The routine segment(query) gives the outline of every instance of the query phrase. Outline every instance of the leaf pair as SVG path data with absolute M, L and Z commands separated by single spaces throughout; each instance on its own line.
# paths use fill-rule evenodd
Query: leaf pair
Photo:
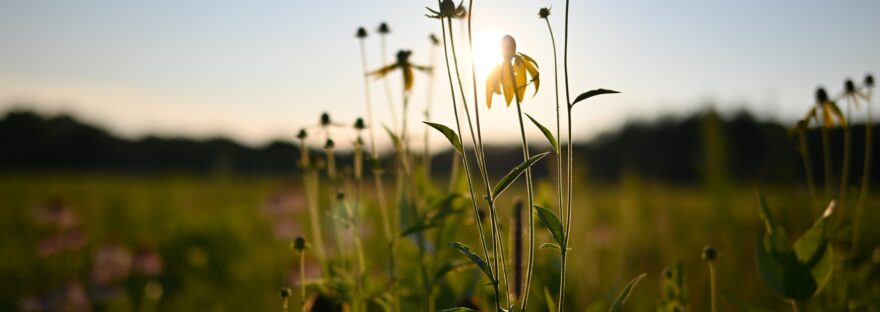
M 832 250 L 828 245 L 828 241 L 825 235 L 826 223 L 836 204 L 832 201 L 822 216 L 791 246 L 784 228 L 775 222 L 763 197 L 759 197 L 761 212 L 766 228 L 766 232 L 763 238 L 756 241 L 755 255 L 756 267 L 761 278 L 765 285 L 778 295 L 790 300 L 802 301 L 810 298 L 817 294 L 828 281 L 832 273 Z

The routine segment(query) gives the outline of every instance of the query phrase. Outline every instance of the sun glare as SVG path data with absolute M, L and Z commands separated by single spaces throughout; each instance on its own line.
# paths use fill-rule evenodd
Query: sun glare
M 496 64 L 497 65 L 501 60 L 501 51 L 500 44 L 503 34 L 495 31 L 483 31 L 475 34 L 473 45 L 473 54 L 475 71 L 478 79 L 485 79 Z

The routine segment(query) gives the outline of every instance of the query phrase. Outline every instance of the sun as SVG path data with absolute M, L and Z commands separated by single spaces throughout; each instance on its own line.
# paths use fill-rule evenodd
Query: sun
M 495 31 L 483 31 L 475 33 L 473 44 L 473 59 L 476 76 L 480 79 L 485 79 L 493 68 L 500 62 L 502 57 L 501 53 L 500 44 L 503 34 Z

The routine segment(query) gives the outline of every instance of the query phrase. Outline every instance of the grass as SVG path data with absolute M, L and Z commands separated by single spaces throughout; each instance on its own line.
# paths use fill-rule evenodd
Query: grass
M 277 292 L 281 286 L 297 284 L 299 265 L 296 253 L 287 248 L 292 237 L 276 237 L 272 232 L 273 220 L 262 212 L 268 198 L 282 190 L 302 192 L 298 179 L 238 177 L 226 179 L 182 175 L 142 176 L 87 174 L 4 174 L 0 177 L 0 197 L 5 205 L 0 214 L 3 248 L 0 267 L 4 279 L 0 310 L 14 310 L 19 298 L 53 292 L 68 279 L 77 279 L 89 285 L 90 258 L 93 251 L 106 240 L 114 239 L 132 248 L 145 241 L 156 245 L 166 265 L 158 279 L 165 286 L 159 310 L 280 310 Z M 570 276 L 567 306 L 606 308 L 631 276 L 648 271 L 644 283 L 634 289 L 626 307 L 631 310 L 651 310 L 659 299 L 661 271 L 679 260 L 684 264 L 688 304 L 695 309 L 709 310 L 709 277 L 699 251 L 709 242 L 718 248 L 721 254 L 715 262 L 720 297 L 746 299 L 752 305 L 772 310 L 790 309 L 789 305 L 770 294 L 761 284 L 755 272 L 751 252 L 755 238 L 763 230 L 753 198 L 758 185 L 736 185 L 730 197 L 743 199 L 730 202 L 731 218 L 721 218 L 711 194 L 698 187 L 685 187 L 646 181 L 634 175 L 625 176 L 619 184 L 594 185 L 580 175 L 575 178 L 585 191 L 573 194 L 583 209 L 574 215 L 572 235 L 579 239 L 569 263 Z M 63 198 L 79 216 L 89 242 L 82 251 L 65 259 L 41 257 L 33 245 L 48 233 L 31 218 L 31 211 L 51 198 Z M 761 186 L 776 214 L 795 232 L 805 231 L 813 217 L 800 211 L 810 208 L 811 198 L 802 185 L 782 186 Z M 378 212 L 374 209 L 365 211 L 364 240 L 369 276 L 382 276 L 385 253 Z M 438 306 L 445 309 L 464 298 L 474 271 L 462 268 L 437 287 Z M 535 285 L 556 289 L 558 265 L 548 249 L 537 250 Z M 538 204 L 555 202 L 553 185 L 540 181 L 536 186 Z M 292 235 L 308 233 L 307 211 L 303 208 L 288 217 L 301 232 Z M 864 211 L 865 220 L 880 220 L 880 199 L 873 195 Z M 122 306 L 132 307 L 143 289 L 132 280 L 123 284 L 129 294 Z M 862 244 L 876 247 L 880 234 L 876 228 L 866 227 Z M 209 264 L 198 265 L 185 257 L 194 250 L 204 250 Z M 451 239 L 473 243 L 475 237 L 471 231 L 456 231 Z M 535 310 L 546 306 L 540 296 L 534 296 L 529 304 Z M 411 240 L 401 245 L 403 254 L 414 251 Z M 314 253 L 306 253 L 306 265 L 314 264 Z M 467 212 L 455 216 L 465 222 L 471 218 Z M 540 230 L 539 241 L 549 241 L 549 235 Z M 503 200 L 499 205 L 508 209 L 512 202 Z M 732 307 L 722 299 L 719 308 Z M 401 262 L 404 271 L 409 264 Z

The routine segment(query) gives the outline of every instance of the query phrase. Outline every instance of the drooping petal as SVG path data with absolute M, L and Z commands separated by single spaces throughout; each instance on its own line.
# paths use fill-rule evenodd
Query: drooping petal
M 540 79 L 537 62 L 536 64 L 533 59 L 524 54 L 520 54 L 524 57 L 524 64 L 528 72 L 532 79 L 531 81 L 534 85 L 535 90 L 533 96 L 537 94 L 540 84 Z
M 829 102 L 828 105 L 830 106 L 832 114 L 837 117 L 839 124 L 843 126 L 847 126 L 847 122 L 842 112 L 835 102 Z
M 388 65 L 379 69 L 369 73 L 369 75 L 373 76 L 377 78 L 381 78 L 383 77 L 398 67 L 397 63 L 389 65 Z
M 500 87 L 501 89 L 499 73 L 500 75 L 500 65 L 492 69 L 492 70 L 487 77 L 486 82 L 485 90 L 486 94 L 486 101 L 488 108 L 491 108 L 492 100 L 494 93 L 500 93 Z
M 412 66 L 405 66 L 403 71 L 404 87 L 406 91 L 410 91 L 412 88 L 414 80 L 414 74 Z
M 525 92 L 527 85 L 526 69 L 522 58 L 518 57 L 514 57 L 514 68 L 516 83 L 516 97 L 518 102 L 522 102 L 524 97 Z
M 823 126 L 826 128 L 832 128 L 834 125 L 834 123 L 832 115 L 830 106 L 826 104 L 822 104 L 822 108 L 823 112 L 822 116 L 823 120 Z
M 514 79 L 513 75 L 511 71 L 511 66 L 507 64 L 502 64 L 500 76 L 501 76 L 501 82 L 504 95 L 507 106 L 511 104 L 514 94 Z

